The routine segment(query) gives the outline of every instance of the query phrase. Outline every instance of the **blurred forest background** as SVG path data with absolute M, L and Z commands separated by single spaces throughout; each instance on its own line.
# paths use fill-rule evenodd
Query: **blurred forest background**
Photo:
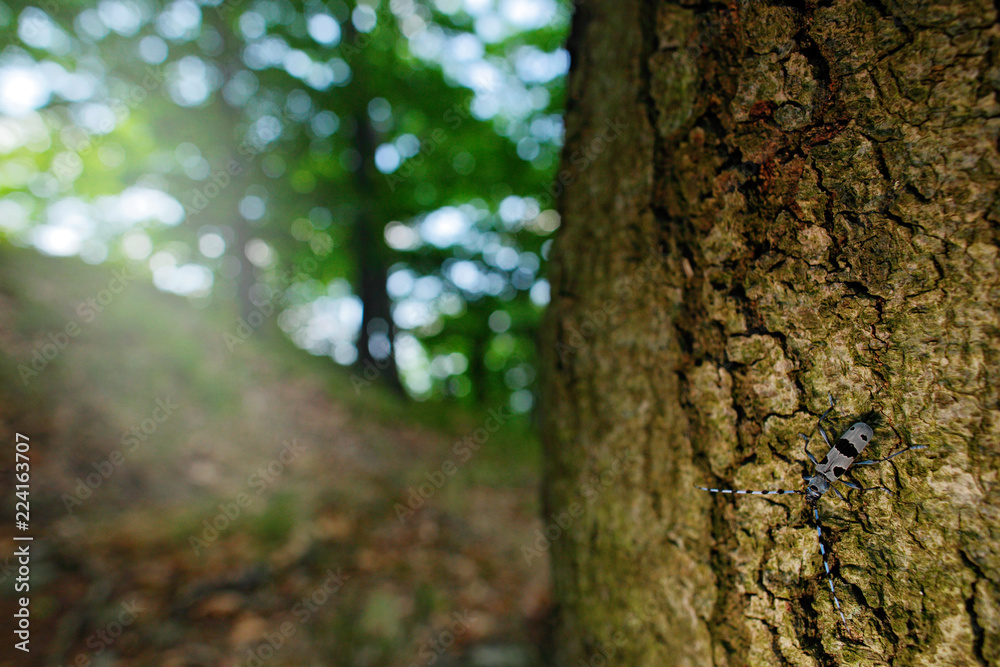
M 0 422 L 4 439 L 31 437 L 32 653 L 14 652 L 9 637 L 0 649 L 3 664 L 325 665 L 540 665 L 549 611 L 547 559 L 538 539 L 538 449 L 532 427 L 536 391 L 535 330 L 550 295 L 544 267 L 559 218 L 554 209 L 568 56 L 563 47 L 573 6 L 565 0 L 395 0 L 304 2 L 281 0 L 103 0 L 92 2 L 0 2 Z M 10 485 L 0 512 L 0 613 L 14 613 L 14 492 Z M 6 480 L 14 471 L 13 453 L 0 462 Z

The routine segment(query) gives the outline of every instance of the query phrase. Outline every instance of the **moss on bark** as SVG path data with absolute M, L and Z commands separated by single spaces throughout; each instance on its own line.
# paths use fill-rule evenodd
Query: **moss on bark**
M 574 20 L 562 219 L 551 268 L 553 302 L 543 330 L 546 379 L 543 428 L 547 451 L 545 506 L 548 520 L 579 499 L 585 480 L 608 478 L 551 547 L 559 618 L 556 641 L 558 664 L 675 665 L 980 665 L 1000 663 L 1000 346 L 998 224 L 1000 29 L 994 4 L 836 1 L 822 7 L 759 2 L 728 4 L 594 0 L 580 5 Z M 840 624 L 827 587 L 810 514 L 801 499 L 718 498 L 692 489 L 694 483 L 735 488 L 798 488 L 803 471 L 800 432 L 812 433 L 830 392 L 838 398 L 834 431 L 873 409 L 884 417 L 865 456 L 883 456 L 909 443 L 930 447 L 856 474 L 865 485 L 885 484 L 893 495 L 869 493 L 846 506 L 830 494 L 820 502 L 824 534 L 849 629 Z M 623 130 L 609 144 L 600 134 L 615 117 L 625 118 Z M 609 471 L 626 450 L 638 453 L 619 474 Z M 572 161 L 584 149 L 594 160 Z

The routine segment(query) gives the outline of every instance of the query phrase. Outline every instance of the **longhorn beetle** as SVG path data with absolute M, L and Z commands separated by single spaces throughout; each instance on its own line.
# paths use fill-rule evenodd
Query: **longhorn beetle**
M 764 495 L 787 494 L 804 495 L 807 502 L 812 506 L 821 555 L 835 606 L 845 627 L 847 623 L 834 589 L 833 581 L 824 546 L 818 508 L 818 499 L 831 488 L 841 500 L 848 501 L 832 483 L 839 482 L 860 492 L 879 489 L 890 492 L 885 486 L 864 487 L 842 478 L 852 465 L 873 465 L 890 460 L 907 451 L 926 448 L 925 445 L 909 446 L 881 459 L 854 461 L 869 443 L 873 434 L 873 427 L 862 421 L 856 422 L 842 434 L 835 444 L 831 444 L 822 422 L 833 409 L 835 403 L 831 393 L 829 407 L 817 421 L 817 429 L 830 449 L 820 462 L 808 449 L 809 436 L 799 433 L 805 441 L 803 448 L 808 458 L 816 467 L 813 476 L 803 475 L 806 485 L 805 490 L 776 490 L 764 491 L 719 489 L 696 486 L 700 490 L 714 493 Z

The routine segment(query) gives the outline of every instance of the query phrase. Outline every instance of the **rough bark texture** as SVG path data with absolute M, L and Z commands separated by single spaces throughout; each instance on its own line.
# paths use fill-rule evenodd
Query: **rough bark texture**
M 998 254 L 998 103 L 1000 44 L 996 6 L 986 2 L 837 1 L 830 3 L 661 3 L 648 0 L 586 0 L 574 16 L 560 232 L 550 265 L 553 300 L 542 335 L 547 382 L 543 428 L 547 451 L 545 506 L 558 606 L 555 663 L 562 665 L 1000 665 L 1000 412 L 1000 282 Z M 837 433 L 871 409 L 883 416 L 866 457 L 884 456 L 910 443 L 930 446 L 856 473 L 865 485 L 884 484 L 894 492 L 851 496 L 850 508 L 830 493 L 819 501 L 825 540 L 848 627 L 841 625 L 828 589 L 811 514 L 798 495 L 769 499 L 710 495 L 693 484 L 755 489 L 800 488 L 805 459 L 798 433 L 813 433 L 830 392 L 840 401 L 831 418 Z M 822 441 L 814 436 L 811 451 L 822 457 Z

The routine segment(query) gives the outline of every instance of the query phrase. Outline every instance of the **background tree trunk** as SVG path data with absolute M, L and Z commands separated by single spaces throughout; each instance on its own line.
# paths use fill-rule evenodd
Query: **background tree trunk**
M 592 0 L 579 4 L 574 20 L 561 208 L 563 220 L 551 261 L 552 303 L 542 335 L 547 377 L 543 429 L 547 449 L 545 507 L 558 607 L 554 661 L 560 665 L 986 665 L 1000 662 L 1000 488 L 998 186 L 998 25 L 993 3 L 835 2 L 825 6 L 770 3 L 655 3 L 650 0 Z M 694 484 L 740 488 L 801 488 L 804 457 L 798 432 L 812 433 L 830 392 L 840 400 L 831 417 L 837 433 L 871 409 L 883 415 L 867 457 L 884 456 L 909 443 L 930 446 L 856 474 L 865 485 L 885 484 L 893 494 L 868 493 L 846 505 L 830 493 L 819 501 L 825 539 L 848 630 L 840 623 L 827 586 L 812 518 L 802 497 L 726 498 L 692 489 Z
M 364 161 L 355 173 L 357 191 L 363 195 L 354 221 L 353 236 L 354 250 L 358 265 L 358 293 L 363 305 L 362 319 L 357 342 L 358 356 L 356 367 L 362 373 L 372 367 L 380 369 L 379 378 L 383 384 L 401 396 L 405 396 L 395 357 L 396 327 L 391 313 L 392 305 L 387 290 L 388 266 L 385 258 L 384 241 L 379 231 L 384 228 L 384 222 L 376 217 L 378 194 L 368 170 L 374 168 L 375 132 L 367 115 L 361 111 L 354 118 L 357 129 L 355 144 Z M 370 346 L 373 339 L 383 341 L 385 345 L 377 355 Z

